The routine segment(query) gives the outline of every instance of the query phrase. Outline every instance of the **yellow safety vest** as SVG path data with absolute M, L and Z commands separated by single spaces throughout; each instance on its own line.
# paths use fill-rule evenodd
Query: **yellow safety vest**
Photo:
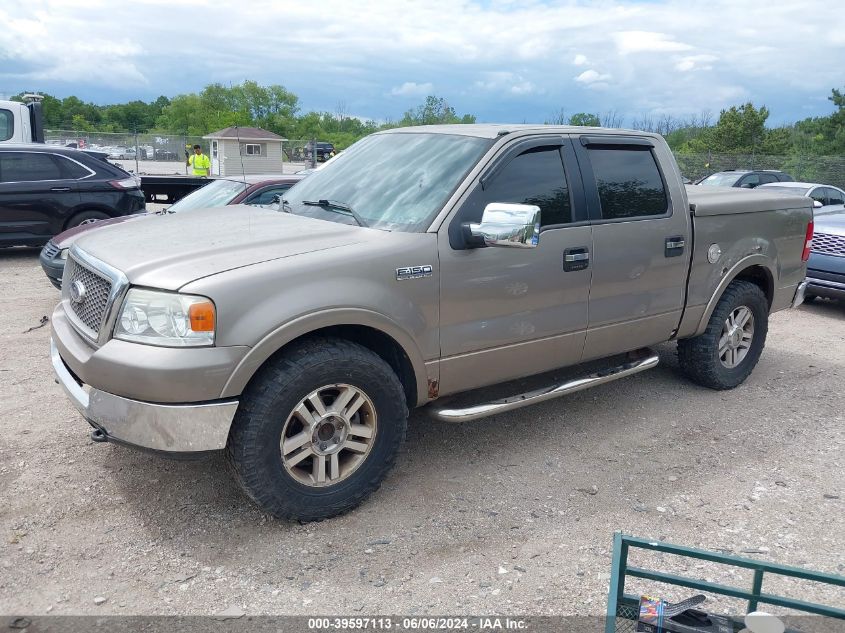
M 192 154 L 189 159 L 189 162 L 193 168 L 193 175 L 198 176 L 208 176 L 211 164 L 209 157 L 202 153 L 198 155 Z

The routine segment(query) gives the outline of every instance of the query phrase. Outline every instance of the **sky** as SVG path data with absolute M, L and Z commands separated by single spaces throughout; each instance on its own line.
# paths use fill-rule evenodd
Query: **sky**
M 358 0 L 202 2 L 198 0 L 2 0 L 0 12 L 0 96 L 41 90 L 60 97 L 71 95 L 102 104 L 198 91 L 211 82 L 229 84 L 252 78 L 262 84 L 281 84 L 299 96 L 302 110 L 337 111 L 367 119 L 394 120 L 432 94 L 445 98 L 460 114 L 474 113 L 480 122 L 543 123 L 564 112 L 617 113 L 628 126 L 642 116 L 687 118 L 749 101 L 770 108 L 770 125 L 832 113 L 831 88 L 845 89 L 845 13 L 829 0 L 724 0 L 564 1 Z

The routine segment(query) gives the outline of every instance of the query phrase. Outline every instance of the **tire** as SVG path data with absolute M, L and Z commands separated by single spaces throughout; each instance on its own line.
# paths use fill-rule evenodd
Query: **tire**
M 65 227 L 65 230 L 79 226 L 84 224 L 88 224 L 109 218 L 110 216 L 105 213 L 98 211 L 83 211 L 71 217 L 68 221 Z
M 680 368 L 686 376 L 698 384 L 712 389 L 723 390 L 735 388 L 748 377 L 756 365 L 764 348 L 768 325 L 769 304 L 763 292 L 757 285 L 746 281 L 735 280 L 728 286 L 714 309 L 704 333 L 695 337 L 678 341 L 677 349 Z M 750 312 L 750 318 L 746 320 L 741 332 L 735 329 L 745 316 L 744 309 Z M 720 344 L 725 351 L 720 355 Z
M 266 512 L 278 518 L 304 522 L 321 520 L 342 514 L 356 507 L 378 488 L 395 461 L 407 427 L 408 410 L 402 385 L 390 366 L 376 354 L 361 345 L 338 338 L 313 338 L 301 341 L 265 365 L 250 382 L 243 394 L 229 434 L 226 456 L 235 478 L 250 499 Z M 358 392 L 339 408 L 343 411 L 355 409 L 353 416 L 331 416 L 334 393 L 338 399 L 349 394 L 349 390 Z M 318 400 L 327 411 L 322 416 L 314 406 Z M 318 474 L 322 465 L 325 481 L 320 482 Z M 363 394 L 363 403 L 356 408 L 359 394 Z M 321 458 L 315 451 L 328 451 Z

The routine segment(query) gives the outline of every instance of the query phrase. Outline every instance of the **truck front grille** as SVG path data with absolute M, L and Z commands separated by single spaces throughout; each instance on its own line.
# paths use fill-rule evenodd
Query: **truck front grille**
M 813 237 L 812 251 L 821 254 L 839 256 L 845 256 L 845 236 L 822 233 L 816 233 Z
M 66 262 L 62 285 L 63 298 L 76 316 L 94 335 L 98 334 L 107 310 L 109 298 L 112 288 L 112 282 L 82 265 L 70 256 Z M 74 291 L 72 287 L 77 280 L 85 291 L 81 300 L 74 301 Z

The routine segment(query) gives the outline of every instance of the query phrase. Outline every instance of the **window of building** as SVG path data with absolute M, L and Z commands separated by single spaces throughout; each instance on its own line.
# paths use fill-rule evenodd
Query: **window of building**
M 261 156 L 263 153 L 261 144 L 244 144 L 242 154 L 249 156 Z
M 592 147 L 588 149 L 601 206 L 601 218 L 606 219 L 623 219 L 667 214 L 668 200 L 663 181 L 652 152 L 646 147 L 631 146 L 623 148 L 612 148 Z

